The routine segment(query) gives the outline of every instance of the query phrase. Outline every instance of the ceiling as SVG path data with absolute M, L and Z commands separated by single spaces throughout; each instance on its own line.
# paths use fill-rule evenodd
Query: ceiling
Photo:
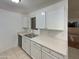
M 69 0 L 69 17 L 73 17 L 72 18 L 74 17 L 77 18 L 75 17 L 79 18 L 79 0 Z
M 0 9 L 3 9 L 15 12 L 24 13 L 25 13 L 25 14 L 39 9 L 50 5 L 60 1 L 62 0 L 23 0 L 19 3 L 17 4 L 10 1 L 12 0 L 0 0 Z

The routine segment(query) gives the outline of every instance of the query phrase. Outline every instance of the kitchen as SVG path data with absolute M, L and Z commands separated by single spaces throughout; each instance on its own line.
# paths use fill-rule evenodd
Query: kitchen
M 50 59 L 67 59 L 67 3 L 63 0 L 58 0 L 54 1 L 50 0 L 51 1 L 46 0 L 40 1 L 39 0 L 37 1 L 35 0 L 32 4 L 32 1 L 28 1 L 22 0 L 25 2 L 22 2 L 21 0 L 19 4 L 12 3 L 11 1 L 1 1 L 0 4 L 1 4 L 0 7 L 1 8 L 0 13 L 1 14 L 0 17 L 2 20 L 0 20 L 1 24 L 0 22 L 1 29 L 0 33 L 1 37 L 0 44 L 1 48 L 0 46 L 0 51 L 1 53 L 5 51 L 14 47 L 15 47 L 19 46 L 22 50 L 23 51 L 31 58 L 36 59 L 47 59 L 45 58 Z M 29 2 L 31 6 L 30 5 L 28 9 L 28 6 L 29 4 L 28 3 L 26 4 L 27 1 L 28 2 Z M 21 6 L 21 2 L 24 4 L 22 5 Z M 4 5 L 1 3 L 5 3 Z M 6 9 L 6 5 L 8 5 L 7 7 Z M 26 7 L 26 8 L 27 9 L 23 8 L 24 7 Z M 40 5 L 37 4 L 40 3 Z M 27 5 L 27 7 L 26 6 L 24 5 Z M 2 5 L 4 6 L 1 6 Z M 3 10 L 4 9 L 6 10 Z M 19 13 L 16 13 L 17 12 Z

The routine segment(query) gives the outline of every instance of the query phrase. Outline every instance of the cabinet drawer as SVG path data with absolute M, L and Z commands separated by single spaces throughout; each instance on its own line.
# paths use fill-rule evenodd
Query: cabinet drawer
M 33 46 L 38 49 L 41 50 L 42 47 L 40 47 L 42 46 L 32 41 L 31 42 L 31 46 Z
M 64 59 L 64 56 L 51 50 L 51 52 L 50 53 L 59 59 Z
M 34 59 L 41 59 L 41 51 L 39 47 L 35 45 L 31 45 L 31 57 Z
M 51 52 L 51 50 L 45 47 L 42 47 L 42 51 L 45 51 L 49 53 Z
M 58 59 L 58 58 L 51 54 L 44 51 L 42 51 L 42 59 Z
M 29 39 L 29 40 L 31 39 L 25 36 L 22 37 L 25 39 Z

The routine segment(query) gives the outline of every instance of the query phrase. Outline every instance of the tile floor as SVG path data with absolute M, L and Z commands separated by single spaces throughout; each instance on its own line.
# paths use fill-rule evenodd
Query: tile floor
M 77 49 L 69 47 L 68 52 L 68 59 L 79 59 L 79 49 Z
M 3 52 L 4 53 L 0 53 L 0 59 L 31 59 L 27 54 L 18 47 L 14 48 L 13 48 Z
M 3 52 L 4 53 L 0 53 L 0 59 L 31 59 L 27 54 L 18 47 L 14 48 L 13 48 Z M 68 57 L 69 55 L 68 59 L 79 59 L 79 49 L 77 49 L 69 47 L 68 51 L 69 49 L 68 53 L 69 53 Z

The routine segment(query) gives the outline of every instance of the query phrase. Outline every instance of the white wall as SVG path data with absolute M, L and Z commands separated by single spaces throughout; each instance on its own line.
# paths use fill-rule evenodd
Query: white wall
M 4 10 L 0 9 L 0 52 L 4 51 L 4 50 L 14 47 L 18 46 L 17 45 L 17 41 L 18 43 L 17 38 L 17 32 L 21 31 L 22 25 L 23 15 L 22 15 L 18 13 L 11 12 Z

